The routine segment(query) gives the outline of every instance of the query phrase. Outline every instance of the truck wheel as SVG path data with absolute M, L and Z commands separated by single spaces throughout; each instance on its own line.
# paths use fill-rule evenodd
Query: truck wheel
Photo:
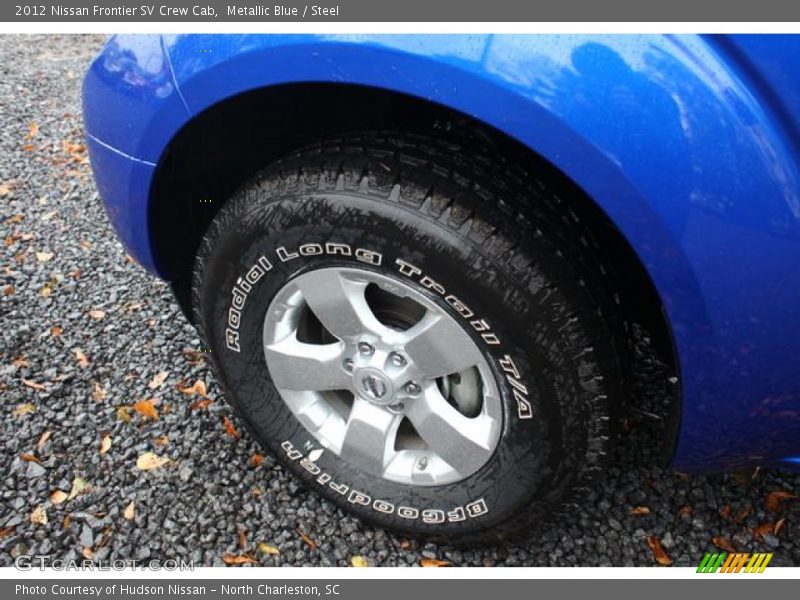
M 216 216 L 204 238 L 196 262 L 192 291 L 196 316 L 226 395 L 257 439 L 310 488 L 351 513 L 395 532 L 459 543 L 498 542 L 519 538 L 589 484 L 602 465 L 609 441 L 609 421 L 619 379 L 612 295 L 582 224 L 548 188 L 520 169 L 458 145 L 398 134 L 375 133 L 347 137 L 303 148 L 265 169 L 237 192 Z

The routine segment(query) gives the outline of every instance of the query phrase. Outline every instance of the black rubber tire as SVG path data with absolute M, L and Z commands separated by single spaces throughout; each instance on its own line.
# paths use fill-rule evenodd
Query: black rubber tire
M 581 491 L 586 491 L 601 468 L 610 443 L 610 421 L 621 390 L 617 331 L 619 324 L 611 286 L 593 251 L 591 239 L 569 207 L 540 182 L 517 167 L 454 144 L 398 134 L 376 133 L 344 137 L 300 150 L 262 171 L 239 191 L 214 218 L 199 251 L 192 283 L 195 314 L 227 398 L 259 441 L 308 486 L 351 513 L 398 533 L 462 544 L 516 541 Z M 460 483 L 431 487 L 400 485 L 360 472 L 327 451 L 314 463 L 305 458 L 318 443 L 293 416 L 271 384 L 262 349 L 262 325 L 269 302 L 288 281 L 307 270 L 336 265 L 358 266 L 399 277 L 426 293 L 467 326 L 492 366 L 503 397 L 504 416 L 500 445 L 484 467 Z M 466 321 L 436 290 L 398 272 L 396 258 L 412 263 L 475 313 Z M 234 287 L 264 256 L 273 268 L 260 274 L 231 314 Z M 467 323 L 482 318 L 500 343 L 490 345 Z M 325 243 L 347 244 L 353 256 L 326 255 Z

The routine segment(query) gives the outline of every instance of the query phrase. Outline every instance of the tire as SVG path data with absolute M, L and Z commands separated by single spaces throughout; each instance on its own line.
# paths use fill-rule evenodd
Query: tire
M 398 134 L 376 133 L 345 137 L 300 150 L 264 170 L 238 191 L 215 217 L 199 249 L 193 280 L 194 311 L 226 396 L 258 440 L 311 489 L 358 517 L 401 534 L 463 544 L 519 541 L 566 503 L 586 492 L 601 469 L 611 441 L 612 409 L 620 403 L 619 319 L 610 282 L 593 251 L 592 240 L 566 203 L 522 169 L 458 145 Z M 423 306 L 423 312 L 457 323 L 460 331 L 440 343 L 434 360 L 430 344 L 413 367 L 433 374 L 437 361 L 475 360 L 478 377 L 468 393 L 484 413 L 499 406 L 498 418 L 481 421 L 480 442 L 448 432 L 457 447 L 469 448 L 463 459 L 445 434 L 425 440 L 413 421 L 405 458 L 432 450 L 431 473 L 419 473 L 429 462 L 416 462 L 410 475 L 381 472 L 385 461 L 363 456 L 364 450 L 383 446 L 346 431 L 340 456 L 328 445 L 306 427 L 313 420 L 276 387 L 302 387 L 296 373 L 322 378 L 331 366 L 287 371 L 283 365 L 306 365 L 264 349 L 290 313 L 298 332 L 313 318 L 302 312 L 312 305 L 315 318 L 326 281 L 345 281 L 380 281 Z M 394 390 L 392 410 L 416 402 L 385 370 L 367 380 L 360 367 L 349 415 L 388 386 Z M 460 412 L 463 407 L 453 400 L 456 378 L 427 379 L 423 378 L 425 399 L 450 382 L 448 402 Z M 326 419 L 348 423 L 347 409 L 325 400 Z M 314 343 L 340 343 L 320 317 Z M 333 318 L 333 329 L 350 331 L 344 319 Z M 307 394 L 315 403 L 326 394 L 351 396 L 331 391 Z M 349 356 L 364 360 L 349 340 Z M 463 348 L 471 348 L 469 358 L 453 358 Z M 332 426 L 325 439 L 328 443 L 339 430 Z M 300 303 L 289 291 L 303 289 Z M 423 439 L 423 450 L 417 449 L 415 434 Z M 320 387 L 340 384 L 313 380 Z M 432 478 L 417 485 L 416 475 Z M 449 460 L 462 466 L 447 471 Z M 450 413 L 438 403 L 439 416 Z

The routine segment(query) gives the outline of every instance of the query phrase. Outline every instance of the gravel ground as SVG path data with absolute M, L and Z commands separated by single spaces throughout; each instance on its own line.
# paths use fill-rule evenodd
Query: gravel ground
M 0 301 L 0 391 L 2 415 L 0 438 L 0 565 L 10 565 L 21 553 L 67 558 L 193 559 L 196 565 L 222 565 L 224 555 L 251 556 L 261 565 L 349 565 L 356 555 L 373 565 L 417 566 L 423 558 L 442 559 L 453 565 L 657 565 L 647 538 L 656 537 L 676 565 L 696 565 L 705 552 L 731 544 L 737 551 L 775 551 L 772 565 L 800 565 L 800 503 L 787 500 L 769 510 L 770 492 L 800 492 L 800 476 L 765 470 L 713 476 L 689 476 L 648 466 L 647 430 L 647 417 L 639 413 L 631 418 L 631 449 L 619 454 L 602 487 L 590 495 L 584 508 L 569 510 L 547 531 L 525 546 L 460 550 L 403 540 L 363 524 L 301 488 L 271 457 L 252 460 L 259 449 L 225 404 L 213 376 L 203 360 L 197 335 L 180 313 L 166 286 L 130 262 L 105 219 L 82 147 L 79 97 L 82 74 L 103 39 L 79 36 L 45 37 L 2 35 L 0 39 L 0 198 L 3 243 Z M 643 338 L 638 395 L 647 402 L 657 402 L 669 387 L 664 371 L 650 358 Z M 137 459 L 149 451 L 172 461 L 150 472 L 136 468 Z M 211 404 L 191 407 L 202 397 L 177 390 L 204 381 Z M 146 419 L 147 403 L 127 409 L 147 398 L 158 412 L 158 420 Z M 225 427 L 226 417 L 241 436 L 237 441 Z M 266 553 L 260 542 L 278 549 L 280 554 Z

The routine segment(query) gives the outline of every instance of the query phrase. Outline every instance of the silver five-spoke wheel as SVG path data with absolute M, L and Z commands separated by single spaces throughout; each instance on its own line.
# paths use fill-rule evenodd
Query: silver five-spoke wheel
M 493 454 L 501 432 L 502 411 L 499 390 L 483 354 L 462 324 L 422 293 L 399 280 L 366 270 L 336 267 L 305 272 L 284 286 L 271 302 L 264 321 L 263 336 L 265 358 L 273 383 L 290 410 L 322 446 L 360 470 L 395 482 L 418 485 L 442 485 L 462 480 L 479 470 Z

